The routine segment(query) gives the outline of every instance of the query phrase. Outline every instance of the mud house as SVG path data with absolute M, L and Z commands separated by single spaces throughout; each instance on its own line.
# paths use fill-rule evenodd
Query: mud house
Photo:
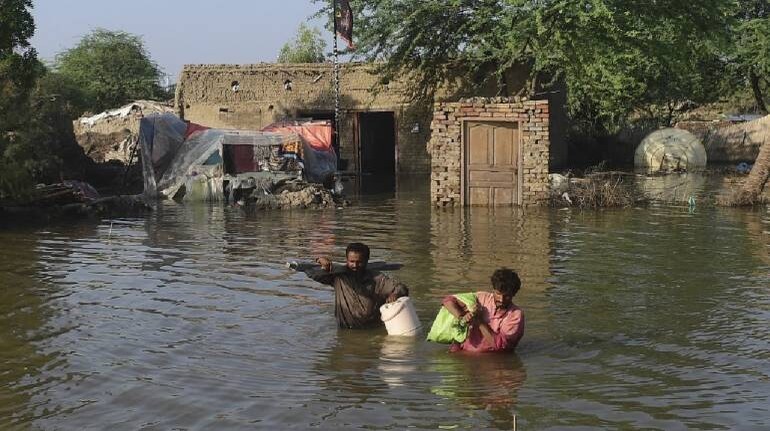
M 461 178 L 447 178 L 452 175 L 465 175 L 463 168 L 449 169 L 435 163 L 437 159 L 448 160 L 441 152 L 459 156 L 461 149 L 452 145 L 454 137 L 446 137 L 441 145 L 431 145 L 431 127 L 435 125 L 434 108 L 444 110 L 445 106 L 416 106 L 409 101 L 403 81 L 382 83 L 371 64 L 349 63 L 341 66 L 340 83 L 340 121 L 336 145 L 341 160 L 340 169 L 352 172 L 391 175 L 442 171 L 443 189 L 457 191 L 433 200 L 441 205 L 471 203 L 458 200 L 466 194 L 454 189 L 461 186 Z M 182 119 L 218 128 L 257 129 L 286 118 L 332 119 L 334 113 L 333 68 L 330 63 L 308 64 L 266 64 L 248 65 L 186 65 L 178 79 L 175 108 Z M 564 94 L 550 94 L 540 109 L 548 105 L 557 106 L 540 111 L 536 125 L 518 128 L 524 116 L 515 117 L 513 111 L 492 114 L 493 108 L 487 113 L 479 112 L 480 118 L 490 115 L 487 121 L 502 121 L 515 128 L 516 152 L 523 155 L 515 160 L 541 164 L 535 168 L 544 173 L 543 178 L 523 175 L 525 169 L 536 169 L 531 166 L 515 166 L 518 187 L 527 181 L 544 181 L 533 188 L 545 187 L 548 169 L 565 164 L 566 146 L 563 134 L 566 118 L 562 110 Z M 522 191 L 491 191 L 501 197 L 488 203 L 528 203 L 538 199 Z M 459 100 L 457 94 L 438 96 L 448 102 Z M 537 140 L 528 139 L 530 132 L 537 132 Z M 459 158 L 447 163 L 458 165 L 464 162 Z M 464 127 L 465 119 L 459 119 L 458 127 Z M 511 199 L 502 198 L 506 193 L 513 193 Z M 536 152 L 538 156 L 529 156 L 529 152 Z
M 198 65 L 189 65 L 184 67 L 177 85 L 176 107 L 181 118 L 213 127 L 244 129 L 258 129 L 285 118 L 333 119 L 334 112 L 333 69 L 329 63 L 315 64 Z M 425 148 L 429 133 L 430 115 L 414 115 L 398 84 L 387 84 L 379 94 L 370 91 L 378 77 L 365 65 L 343 66 L 340 76 L 341 110 L 338 147 L 343 169 L 373 173 L 398 172 L 428 172 L 430 168 Z

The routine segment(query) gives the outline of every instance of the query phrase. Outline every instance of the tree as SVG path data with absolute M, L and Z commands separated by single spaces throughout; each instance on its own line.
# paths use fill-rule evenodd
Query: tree
M 764 95 L 765 89 L 770 88 L 770 4 L 765 0 L 741 0 L 732 32 L 732 44 L 726 56 L 731 59 L 739 77 L 739 82 L 744 85 L 748 84 L 754 98 L 756 106 L 760 112 L 767 114 L 768 110 Z
M 29 10 L 32 6 L 32 0 L 4 0 L 0 4 L 0 150 L 3 140 L 8 140 L 8 134 L 17 130 L 23 123 L 26 113 L 23 108 L 26 104 L 40 70 L 35 50 L 29 46 L 29 40 L 34 33 L 35 28 L 32 16 Z
M 36 182 L 56 181 L 63 176 L 79 176 L 88 161 L 75 139 L 72 124 L 73 112 L 72 101 L 77 101 L 80 90 L 58 75 L 51 73 L 37 59 L 35 51 L 29 45 L 29 38 L 34 34 L 34 23 L 29 10 L 32 6 L 30 0 L 3 0 L 0 4 L 0 84 L 0 200 L 22 200 L 30 195 Z
M 27 144 L 22 135 L 28 126 L 29 98 L 35 84 L 35 80 L 42 69 L 35 52 L 30 46 L 29 41 L 35 30 L 33 19 L 30 11 L 32 4 L 31 0 L 3 0 L 0 4 L 0 198 L 22 195 L 31 187 L 31 176 L 13 156 L 14 150 Z
M 324 61 L 325 57 L 324 52 L 326 48 L 326 41 L 322 38 L 320 30 L 316 28 L 311 28 L 303 23 L 299 25 L 295 38 L 284 44 L 280 51 L 277 60 L 280 63 L 319 63 Z
M 98 112 L 109 108 L 116 107 L 137 99 L 151 99 L 163 96 L 163 92 L 159 84 L 161 72 L 156 64 L 151 59 L 140 37 L 125 32 L 97 29 L 82 38 L 76 46 L 57 55 L 55 66 L 56 71 L 64 77 L 72 81 L 84 91 L 87 109 L 93 112 Z
M 585 120 L 583 125 L 599 134 L 609 134 L 620 126 L 632 112 L 649 105 L 674 105 L 694 97 L 713 98 L 708 75 L 704 75 L 699 68 L 704 64 L 713 64 L 725 34 L 733 3 L 729 0 L 704 0 L 696 3 L 680 0 L 595 0 L 580 2 L 561 0 L 351 0 L 355 13 L 358 51 L 368 60 L 385 60 L 381 70 L 387 80 L 409 73 L 415 76 L 410 80 L 412 94 L 420 98 L 431 98 L 438 86 L 460 77 L 474 89 L 496 86 L 500 95 L 514 95 L 519 89 L 507 88 L 506 73 L 513 68 L 523 69 L 528 77 L 522 94 L 536 95 L 539 91 L 557 89 L 553 84 L 564 83 L 568 93 L 568 108 L 574 120 Z M 327 3 L 321 13 L 330 12 Z

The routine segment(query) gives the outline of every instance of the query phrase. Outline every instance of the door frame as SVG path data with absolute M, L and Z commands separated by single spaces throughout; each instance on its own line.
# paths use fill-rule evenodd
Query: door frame
M 466 163 L 467 151 L 467 133 L 468 123 L 472 122 L 495 123 L 513 123 L 517 124 L 518 135 L 517 172 L 516 202 L 513 203 L 514 206 L 521 206 L 523 199 L 522 187 L 523 183 L 523 172 L 522 168 L 523 162 L 523 138 L 522 121 L 511 118 L 477 117 L 465 117 L 460 119 L 461 125 L 461 132 L 460 145 L 461 143 L 460 174 L 460 199 L 463 206 L 469 206 L 467 200 L 466 192 L 467 176 L 468 172 Z
M 359 176 L 362 174 L 362 157 L 361 134 L 361 114 L 380 113 L 387 113 L 392 114 L 393 120 L 394 154 L 394 171 L 392 173 L 397 182 L 398 179 L 399 167 L 399 137 L 398 132 L 399 128 L 398 121 L 398 117 L 395 110 L 358 110 L 354 112 L 354 122 L 353 127 L 355 139 L 354 139 L 356 163 L 357 168 L 356 170 Z

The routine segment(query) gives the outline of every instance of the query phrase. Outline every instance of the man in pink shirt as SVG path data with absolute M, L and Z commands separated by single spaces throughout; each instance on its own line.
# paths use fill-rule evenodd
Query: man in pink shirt
M 477 292 L 477 303 L 475 312 L 471 313 L 464 304 L 452 295 L 445 297 L 442 304 L 450 313 L 470 326 L 467 338 L 461 343 L 453 343 L 449 351 L 488 352 L 513 351 L 522 337 L 524 330 L 524 320 L 523 311 L 513 303 L 512 299 L 520 289 L 521 283 L 517 273 L 507 268 L 500 268 L 493 273 L 491 280 L 493 292 Z

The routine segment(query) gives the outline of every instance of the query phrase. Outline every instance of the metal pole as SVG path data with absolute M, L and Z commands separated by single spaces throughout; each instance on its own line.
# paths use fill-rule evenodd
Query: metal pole
M 337 0 L 332 0 L 333 6 L 333 45 L 334 89 L 335 104 L 334 111 L 334 139 L 337 144 L 335 150 L 339 153 L 339 147 L 340 143 L 339 134 L 339 121 L 340 99 L 340 91 L 339 68 L 338 56 L 337 27 Z M 339 154 L 337 156 L 339 159 Z

